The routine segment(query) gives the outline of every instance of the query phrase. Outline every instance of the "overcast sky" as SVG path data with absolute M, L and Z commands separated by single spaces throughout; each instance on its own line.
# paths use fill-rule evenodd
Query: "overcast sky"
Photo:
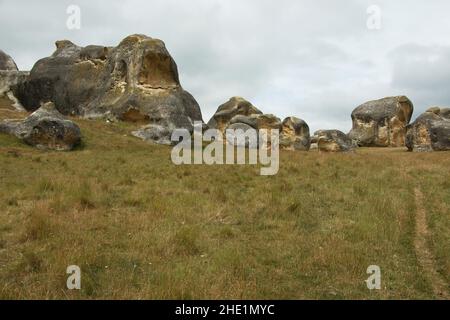
M 38 59 L 50 55 L 54 50 L 54 41 L 60 39 L 69 39 L 79 45 L 95 44 L 113 46 L 129 34 L 140 33 L 163 40 L 177 63 L 183 87 L 194 95 L 202 109 L 204 120 L 208 121 L 219 105 L 233 96 L 243 96 L 264 112 L 274 114 L 282 118 L 292 115 L 302 118 L 310 125 L 311 130 L 336 128 L 347 132 L 351 127 L 350 111 L 365 101 L 392 95 L 406 94 L 415 104 L 415 116 L 432 105 L 450 106 L 450 0 L 368 0 L 348 0 L 344 1 L 326 0 L 174 0 L 68 1 L 36 1 L 0 0 L 0 48 L 12 56 L 21 70 L 29 70 Z M 65 24 L 69 15 L 65 12 L 71 3 L 81 8 L 81 29 L 69 30 Z M 381 9 L 381 29 L 368 29 L 367 20 L 373 21 L 373 11 L 366 12 L 373 4 Z

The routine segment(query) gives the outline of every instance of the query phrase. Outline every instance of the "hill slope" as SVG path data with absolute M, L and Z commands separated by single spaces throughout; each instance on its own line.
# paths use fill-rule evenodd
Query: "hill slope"
M 391 298 L 441 298 L 446 292 L 437 292 L 436 277 L 442 283 L 450 284 L 450 157 L 448 153 L 413 154 L 401 149 L 361 149 L 353 154 L 325 154 L 314 152 L 281 152 L 280 172 L 274 177 L 260 176 L 258 167 L 233 165 L 217 166 L 176 166 L 170 161 L 170 147 L 147 144 L 129 135 L 132 125 L 74 119 L 83 131 L 84 145 L 74 151 L 63 153 L 38 151 L 9 136 L 0 134 L 0 298 L 176 298 L 288 298 L 345 298 L 368 299 Z M 82 267 L 81 291 L 66 290 L 66 267 L 74 264 Z M 382 289 L 370 291 L 366 286 L 368 265 L 379 265 L 382 273 Z M 23 116 L 13 110 L 3 100 L 0 111 L 0 119 Z M 428 233 L 416 232 L 418 217 L 427 223 Z M 421 258 L 424 253 L 434 264 L 425 266 Z M 414 243 L 424 243 L 427 251 L 418 250 Z M 422 196 L 417 198 L 417 189 Z

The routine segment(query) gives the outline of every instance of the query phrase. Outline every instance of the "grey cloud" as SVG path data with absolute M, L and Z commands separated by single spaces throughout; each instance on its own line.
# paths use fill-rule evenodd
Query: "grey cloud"
M 392 82 L 392 87 L 399 89 L 409 95 L 415 104 L 416 116 L 431 106 L 450 106 L 450 46 L 409 44 L 398 47 L 388 54 L 393 67 Z
M 450 98 L 443 88 L 449 84 L 446 46 L 450 46 L 448 17 L 446 13 L 450 8 L 448 1 L 438 0 L 431 1 L 381 0 L 376 1 L 382 11 L 382 30 L 372 32 L 366 28 L 367 7 L 375 3 L 371 0 L 349 0 L 344 2 L 331 0 L 195 0 L 190 1 L 168 0 L 135 0 L 113 1 L 62 0 L 32 2 L 4 0 L 0 3 L 0 48 L 15 58 L 20 69 L 29 69 L 35 61 L 53 52 L 55 39 L 69 39 L 80 45 L 94 44 L 115 45 L 128 34 L 139 33 L 162 39 L 177 62 L 183 87 L 192 93 L 201 105 L 205 120 L 209 119 L 219 105 L 234 95 L 244 96 L 264 111 L 282 117 L 293 115 L 303 118 L 310 124 L 311 129 L 332 128 L 348 131 L 351 125 L 350 114 L 353 108 L 365 101 L 391 95 L 408 94 L 419 109 L 432 104 L 450 104 Z M 65 25 L 67 17 L 66 9 L 69 4 L 78 4 L 82 11 L 82 30 L 68 30 Z M 437 54 L 440 67 L 427 64 L 425 57 Z M 416 52 L 422 68 L 412 61 L 412 52 Z M 413 48 L 401 48 L 408 43 L 416 43 Z

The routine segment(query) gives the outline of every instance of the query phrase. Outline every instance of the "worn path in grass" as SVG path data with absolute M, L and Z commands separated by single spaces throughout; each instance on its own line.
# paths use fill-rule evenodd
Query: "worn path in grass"
M 437 271 L 435 264 L 435 259 L 428 247 L 427 242 L 427 237 L 429 236 L 429 232 L 427 222 L 427 214 L 423 204 L 423 195 L 420 188 L 415 188 L 416 216 L 415 215 L 416 232 L 414 242 L 414 246 L 418 261 L 431 286 L 436 297 L 448 300 L 450 296 L 448 293 L 448 286 Z

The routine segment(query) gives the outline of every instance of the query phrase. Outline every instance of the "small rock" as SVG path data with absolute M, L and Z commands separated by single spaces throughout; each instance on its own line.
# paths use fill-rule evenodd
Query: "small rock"
M 71 150 L 81 142 L 81 132 L 78 126 L 73 122 L 65 118 L 56 109 L 53 103 L 49 102 L 42 106 L 23 121 L 5 121 L 0 124 L 0 132 L 2 132 L 14 135 L 28 144 L 36 147 L 40 149 L 49 150 L 66 151 Z

